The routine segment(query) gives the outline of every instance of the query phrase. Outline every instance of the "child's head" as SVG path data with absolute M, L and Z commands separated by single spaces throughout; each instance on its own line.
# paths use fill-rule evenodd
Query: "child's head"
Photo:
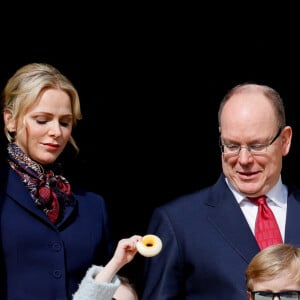
M 297 299 L 298 299 L 300 287 L 300 248 L 287 244 L 278 244 L 276 245 L 270 246 L 261 251 L 252 259 L 245 272 L 246 278 L 246 285 L 249 298 L 253 300 L 254 292 L 259 291 L 264 295 L 278 293 L 284 291 L 294 291 L 294 298 L 290 295 L 291 299 Z
M 116 291 L 114 295 L 113 300 L 138 300 L 138 296 L 135 288 L 134 287 L 126 277 L 118 275 L 121 282 L 121 284 Z

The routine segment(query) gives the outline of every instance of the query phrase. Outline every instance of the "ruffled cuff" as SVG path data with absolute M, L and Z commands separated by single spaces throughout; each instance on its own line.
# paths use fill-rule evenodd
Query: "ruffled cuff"
M 115 292 L 121 283 L 118 276 L 114 276 L 111 282 L 96 282 L 94 278 L 95 278 L 98 273 L 104 268 L 101 266 L 92 265 L 87 271 L 86 274 L 79 285 L 78 289 L 73 296 L 73 300 L 99 299 L 108 300 L 112 299 Z

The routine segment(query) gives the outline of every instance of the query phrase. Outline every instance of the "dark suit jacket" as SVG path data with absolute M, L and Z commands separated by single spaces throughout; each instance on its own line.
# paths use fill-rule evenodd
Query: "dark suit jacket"
M 219 300 L 223 299 L 238 300 L 248 299 L 246 294 L 244 272 L 249 262 L 259 250 L 254 236 L 241 210 L 232 193 L 227 186 L 222 174 L 215 185 L 189 195 L 183 196 L 154 210 L 148 229 L 148 233 L 156 234 L 162 239 L 163 247 L 161 253 L 154 257 L 145 259 L 145 271 L 143 300 L 165 300 L 174 299 L 203 300 Z M 287 220 L 286 225 L 285 242 L 300 246 L 300 191 L 290 188 L 288 192 Z
M 1 274 L 0 289 L 1 299 L 16 300 L 62 300 L 71 299 L 80 281 L 89 267 L 93 264 L 101 264 L 106 263 L 112 252 L 107 213 L 103 198 L 99 195 L 74 188 L 73 192 L 76 199 L 76 207 L 68 207 L 62 220 L 56 227 L 51 223 L 43 212 L 36 206 L 27 189 L 18 176 L 11 168 L 6 169 L 1 166 L 0 185 L 0 232 L 1 236 L 0 261 Z

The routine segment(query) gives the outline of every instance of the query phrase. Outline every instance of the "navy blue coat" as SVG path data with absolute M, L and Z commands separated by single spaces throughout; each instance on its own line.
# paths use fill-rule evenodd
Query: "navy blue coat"
M 24 184 L 12 169 L 6 170 L 1 167 L 0 188 L 0 231 L 1 235 L 0 262 L 1 273 L 0 284 L 0 299 L 17 300 L 23 299 L 38 300 L 61 300 L 72 299 L 72 295 L 75 291 L 88 268 L 93 264 L 105 264 L 112 253 L 112 243 L 110 237 L 107 210 L 103 198 L 97 194 L 73 188 L 73 192 L 77 203 L 75 207 L 68 207 L 62 221 L 55 227 L 35 204 Z
M 259 250 L 256 240 L 241 210 L 232 193 L 227 186 L 222 174 L 215 185 L 189 195 L 185 195 L 154 210 L 148 229 L 148 233 L 155 234 L 162 238 L 163 246 L 161 253 L 154 257 L 145 259 L 145 271 L 143 300 L 168 300 L 173 299 L 200 300 L 219 300 L 223 299 L 238 300 L 248 300 L 245 288 L 245 281 L 244 272 L 249 262 Z M 300 246 L 300 195 L 298 190 L 288 188 L 288 200 L 285 242 Z

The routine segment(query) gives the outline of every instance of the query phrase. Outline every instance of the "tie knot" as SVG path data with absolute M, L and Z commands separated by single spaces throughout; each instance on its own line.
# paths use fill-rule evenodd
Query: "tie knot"
M 266 199 L 268 198 L 264 195 L 257 197 L 248 197 L 249 200 L 253 203 L 257 205 L 261 205 L 266 204 Z

